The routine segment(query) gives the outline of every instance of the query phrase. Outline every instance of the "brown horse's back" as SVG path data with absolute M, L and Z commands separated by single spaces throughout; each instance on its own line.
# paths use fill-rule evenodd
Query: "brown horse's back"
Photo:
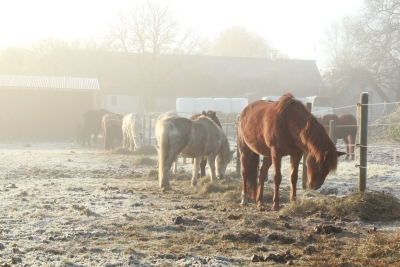
M 356 117 L 350 114 L 343 114 L 339 116 L 339 126 L 341 126 L 339 129 L 338 134 L 338 138 L 345 138 L 350 135 L 351 135 L 355 136 L 357 133 L 357 121 Z
M 266 156 L 270 156 L 271 151 L 271 147 L 275 147 L 280 152 L 282 156 L 293 154 L 305 149 L 305 147 L 293 133 L 295 129 L 304 128 L 306 123 L 291 118 L 293 113 L 306 117 L 312 116 L 301 102 L 291 98 L 280 102 L 281 101 L 274 102 L 261 100 L 249 104 L 242 112 L 239 119 L 239 134 L 243 140 L 250 149 L 258 154 Z M 289 107 L 289 112 L 286 111 Z

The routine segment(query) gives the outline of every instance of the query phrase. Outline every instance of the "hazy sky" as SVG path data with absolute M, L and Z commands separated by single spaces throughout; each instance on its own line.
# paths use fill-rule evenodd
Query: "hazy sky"
M 236 24 L 244 26 L 248 29 L 259 32 L 263 36 L 269 38 L 277 48 L 286 53 L 293 59 L 317 59 L 320 69 L 323 61 L 319 46 L 325 25 L 345 14 L 351 14 L 361 6 L 362 0 L 231 0 L 170 0 L 171 4 L 176 8 L 176 13 L 183 17 L 188 26 L 198 26 L 198 33 L 211 37 L 228 27 Z M 35 0 L 0 0 L 0 49 L 13 44 L 23 45 L 33 38 L 41 38 L 49 35 L 58 36 L 64 39 L 71 39 L 82 36 L 89 37 L 100 33 L 104 29 L 106 20 L 110 20 L 114 10 L 129 8 L 133 3 L 141 1 L 141 0 Z M 314 48 L 317 52 L 315 55 Z

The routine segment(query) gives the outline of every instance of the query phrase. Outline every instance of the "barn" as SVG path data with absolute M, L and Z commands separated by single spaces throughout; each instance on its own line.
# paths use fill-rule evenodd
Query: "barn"
M 31 140 L 40 139 L 68 139 L 75 138 L 77 126 L 84 111 L 92 108 L 93 104 L 94 93 L 100 90 L 98 80 L 94 78 L 49 77 L 37 76 L 5 75 L 0 75 L 0 140 L 17 139 L 27 139 Z

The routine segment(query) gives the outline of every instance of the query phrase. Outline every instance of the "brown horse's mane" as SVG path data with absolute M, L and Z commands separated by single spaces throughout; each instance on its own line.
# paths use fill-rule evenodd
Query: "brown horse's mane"
M 300 138 L 301 142 L 307 146 L 308 152 L 311 155 L 315 157 L 317 162 L 324 160 L 326 160 L 330 170 L 332 171 L 336 170 L 338 160 L 336 147 L 329 137 L 324 127 L 310 111 L 308 111 L 304 104 L 299 101 L 295 99 L 291 93 L 287 93 L 278 100 L 276 108 L 279 114 L 283 113 L 288 109 L 292 109 L 296 110 L 290 114 L 297 114 L 305 119 L 306 121 L 305 125 L 301 126 L 300 134 Z

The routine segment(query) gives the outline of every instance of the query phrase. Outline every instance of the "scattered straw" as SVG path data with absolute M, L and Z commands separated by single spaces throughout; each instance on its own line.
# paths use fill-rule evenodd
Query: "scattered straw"
M 341 218 L 356 219 L 360 219 L 366 221 L 391 221 L 400 219 L 400 201 L 394 196 L 389 194 L 377 192 L 355 192 L 345 197 L 332 199 L 325 196 L 314 194 L 315 197 L 310 199 L 304 199 L 292 204 L 284 209 L 281 212 L 295 216 L 305 216 L 308 214 L 317 212 L 317 211 Z

